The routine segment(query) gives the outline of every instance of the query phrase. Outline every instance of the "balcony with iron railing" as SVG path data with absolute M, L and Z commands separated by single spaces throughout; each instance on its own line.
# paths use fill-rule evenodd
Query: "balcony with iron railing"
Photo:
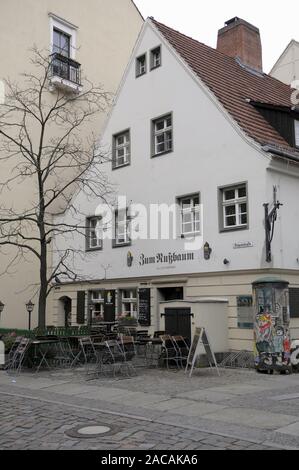
M 50 56 L 50 83 L 56 87 L 64 88 L 74 92 L 80 92 L 82 88 L 81 79 L 81 64 L 70 58 L 62 55 L 58 53 L 55 53 Z

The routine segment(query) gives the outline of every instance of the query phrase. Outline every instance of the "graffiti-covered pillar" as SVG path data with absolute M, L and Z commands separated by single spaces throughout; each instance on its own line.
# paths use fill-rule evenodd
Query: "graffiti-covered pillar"
M 289 325 L 290 323 L 288 282 L 274 278 L 269 277 L 255 281 L 253 285 L 254 311 L 254 342 L 255 366 L 258 371 L 291 371 L 290 358 L 290 349 L 291 343 Z

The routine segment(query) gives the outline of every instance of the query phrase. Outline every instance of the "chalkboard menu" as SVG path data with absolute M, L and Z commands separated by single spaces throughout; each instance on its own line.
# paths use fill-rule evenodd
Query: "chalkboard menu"
M 138 315 L 138 321 L 140 325 L 145 326 L 150 326 L 151 324 L 151 313 L 150 296 L 151 292 L 150 288 L 140 288 L 138 292 L 139 300 L 138 304 L 139 308 Z

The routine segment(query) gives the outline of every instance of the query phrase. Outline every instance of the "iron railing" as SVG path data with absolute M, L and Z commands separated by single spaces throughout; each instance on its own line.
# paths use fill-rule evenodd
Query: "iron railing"
M 63 79 L 65 79 L 77 85 L 81 86 L 81 64 L 80 64 L 72 59 L 64 56 L 58 53 L 55 53 L 50 56 L 51 58 L 51 63 L 50 72 L 52 77 L 57 76 Z

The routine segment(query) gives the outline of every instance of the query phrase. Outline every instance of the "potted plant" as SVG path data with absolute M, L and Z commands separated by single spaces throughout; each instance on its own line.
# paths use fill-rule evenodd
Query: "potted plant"
M 118 322 L 119 326 L 121 326 L 136 327 L 138 324 L 137 320 L 136 318 L 126 314 L 123 314 L 118 317 Z

